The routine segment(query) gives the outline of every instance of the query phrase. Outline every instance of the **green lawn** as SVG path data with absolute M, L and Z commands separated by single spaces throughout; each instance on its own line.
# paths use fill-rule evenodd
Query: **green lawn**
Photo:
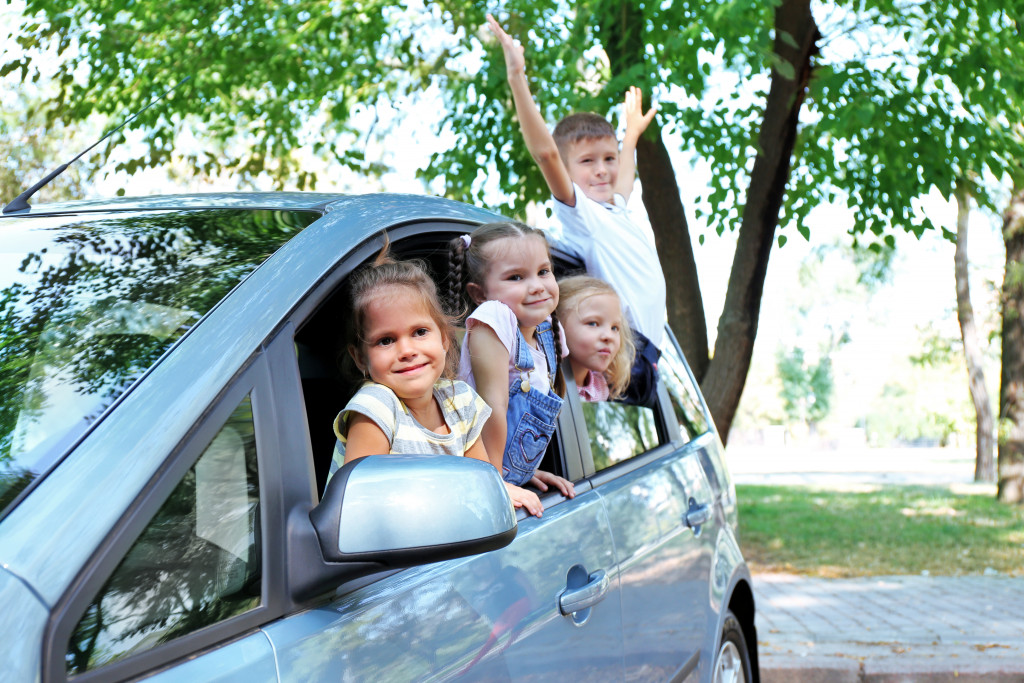
M 780 571 L 823 577 L 841 577 L 904 574 L 959 575 L 980 574 L 991 568 L 1002 574 L 1024 576 L 1024 507 L 999 504 L 992 495 L 954 493 L 943 487 L 900 486 L 866 487 L 856 492 L 807 487 L 737 485 L 739 502 L 740 540 L 746 558 L 753 572 Z

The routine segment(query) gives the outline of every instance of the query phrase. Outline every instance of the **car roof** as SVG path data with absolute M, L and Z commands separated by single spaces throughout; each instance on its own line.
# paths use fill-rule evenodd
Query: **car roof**
M 219 192 L 213 193 L 179 194 L 89 199 L 33 205 L 27 210 L 4 215 L 3 218 L 11 218 L 68 213 L 151 210 L 214 209 L 268 209 L 324 211 L 328 205 L 349 195 L 337 193 L 287 192 Z

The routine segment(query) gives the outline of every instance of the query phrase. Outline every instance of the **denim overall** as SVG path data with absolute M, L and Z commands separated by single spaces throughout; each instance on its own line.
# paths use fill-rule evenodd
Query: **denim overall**
M 515 368 L 520 371 L 520 377 L 513 380 L 510 386 L 506 417 L 507 427 L 506 447 L 503 455 L 502 474 L 504 480 L 512 484 L 521 486 L 531 479 L 545 452 L 556 425 L 556 419 L 563 402 L 562 398 L 553 393 L 543 393 L 531 386 L 527 378 L 534 365 L 529 346 L 522 333 L 517 330 Z M 547 361 L 552 386 L 556 362 L 551 321 L 545 321 L 536 328 L 538 338 Z

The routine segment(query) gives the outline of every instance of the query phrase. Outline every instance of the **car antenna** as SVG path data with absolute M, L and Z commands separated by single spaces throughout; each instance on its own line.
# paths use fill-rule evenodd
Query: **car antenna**
M 162 100 L 179 86 L 191 78 L 191 76 L 187 76 L 162 94 L 154 99 L 140 110 L 69 161 L 55 169 L 39 182 L 18 196 L 4 207 L 1 213 L 5 214 L 30 209 L 28 199 L 39 190 L 63 172 L 73 163 L 109 137 L 129 123 L 154 104 Z

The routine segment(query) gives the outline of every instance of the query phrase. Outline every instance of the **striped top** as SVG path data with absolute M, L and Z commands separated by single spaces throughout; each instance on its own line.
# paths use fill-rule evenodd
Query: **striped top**
M 394 392 L 384 385 L 366 381 L 334 421 L 334 430 L 338 439 L 330 471 L 331 476 L 343 465 L 349 414 L 357 413 L 367 416 L 383 431 L 391 446 L 389 452 L 393 454 L 425 454 L 462 456 L 478 439 L 484 424 L 491 413 L 491 409 L 469 385 L 462 381 L 441 379 L 432 388 L 450 434 L 437 434 L 417 422 Z

